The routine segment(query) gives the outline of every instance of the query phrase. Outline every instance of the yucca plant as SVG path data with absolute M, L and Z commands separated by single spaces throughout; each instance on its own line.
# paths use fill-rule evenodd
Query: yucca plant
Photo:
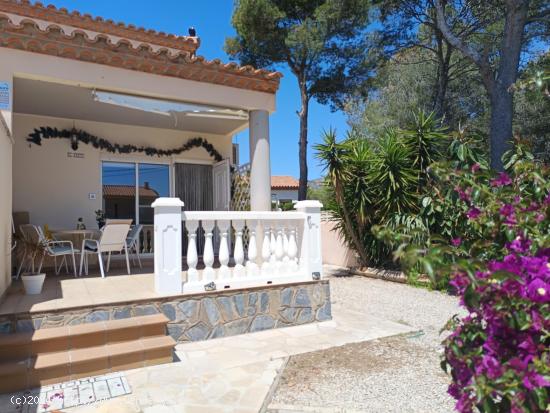
M 428 165 L 440 157 L 446 141 L 446 136 L 432 114 L 426 115 L 420 112 L 410 130 L 386 130 L 383 135 L 374 138 L 363 136 L 357 129 L 338 143 L 336 133 L 333 129 L 324 133 L 323 142 L 314 147 L 317 152 L 317 158 L 321 161 L 327 172 L 327 180 L 334 189 L 334 200 L 328 203 L 327 207 L 336 223 L 336 227 L 359 256 L 363 264 L 382 266 L 392 265 L 392 245 L 379 237 L 372 231 L 374 227 L 397 228 L 406 233 L 421 233 L 427 229 L 418 214 L 420 210 L 420 200 L 428 180 Z
M 314 146 L 314 148 L 317 152 L 316 157 L 322 162 L 327 173 L 327 177 L 334 189 L 335 201 L 336 205 L 333 205 L 333 211 L 337 212 L 341 222 L 341 230 L 346 239 L 349 240 L 353 248 L 359 255 L 364 262 L 368 260 L 361 243 L 361 231 L 353 221 L 352 213 L 348 207 L 348 201 L 346 195 L 346 187 L 350 180 L 354 178 L 349 164 L 352 158 L 351 142 L 337 143 L 336 131 L 333 129 L 324 132 L 323 142 Z

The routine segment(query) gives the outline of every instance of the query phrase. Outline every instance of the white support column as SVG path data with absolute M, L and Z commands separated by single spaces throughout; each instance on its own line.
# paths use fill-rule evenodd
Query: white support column
M 183 202 L 178 198 L 165 198 L 161 197 L 156 199 L 151 206 L 154 208 L 154 243 L 155 247 L 154 256 L 155 280 L 155 291 L 160 294 L 182 294 L 182 212 Z
M 323 205 L 319 201 L 313 200 L 298 201 L 295 205 L 296 210 L 306 214 L 306 219 L 304 223 L 304 229 L 301 241 L 300 257 L 299 262 L 300 269 L 308 278 L 317 273 L 322 276 L 322 261 L 321 238 L 321 209 Z
M 271 210 L 271 192 L 270 157 L 269 130 L 269 113 L 264 110 L 254 110 L 249 112 L 249 129 L 250 163 L 251 167 L 250 174 L 250 203 L 252 211 L 267 211 Z

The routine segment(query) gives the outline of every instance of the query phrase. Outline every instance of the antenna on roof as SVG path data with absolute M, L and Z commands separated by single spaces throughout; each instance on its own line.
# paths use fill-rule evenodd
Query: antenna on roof
M 191 26 L 188 30 L 189 36 L 194 37 L 196 37 L 196 32 L 195 28 Z

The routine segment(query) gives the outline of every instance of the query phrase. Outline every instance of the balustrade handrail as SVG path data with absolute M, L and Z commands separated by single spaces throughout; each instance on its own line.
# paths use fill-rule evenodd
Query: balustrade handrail
M 205 221 L 224 220 L 267 220 L 271 221 L 288 220 L 303 220 L 306 218 L 306 214 L 302 212 L 288 211 L 290 212 L 272 211 L 182 211 L 182 218 L 184 221 L 191 220 L 201 220 Z

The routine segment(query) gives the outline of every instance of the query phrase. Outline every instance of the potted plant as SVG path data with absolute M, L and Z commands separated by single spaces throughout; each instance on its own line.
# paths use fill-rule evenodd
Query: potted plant
M 42 239 L 32 240 L 22 235 L 13 235 L 16 241 L 16 245 L 21 246 L 18 248 L 20 259 L 27 259 L 27 257 L 42 257 L 47 246 L 47 241 Z M 42 272 L 36 272 L 34 260 L 32 260 L 30 272 L 24 273 L 21 276 L 26 295 L 33 295 L 40 294 L 42 290 L 46 274 Z
M 98 225 L 98 228 L 101 229 L 105 224 L 105 220 L 106 220 L 105 216 L 105 212 L 102 210 L 100 209 L 95 211 L 96 217 L 96 221 Z

